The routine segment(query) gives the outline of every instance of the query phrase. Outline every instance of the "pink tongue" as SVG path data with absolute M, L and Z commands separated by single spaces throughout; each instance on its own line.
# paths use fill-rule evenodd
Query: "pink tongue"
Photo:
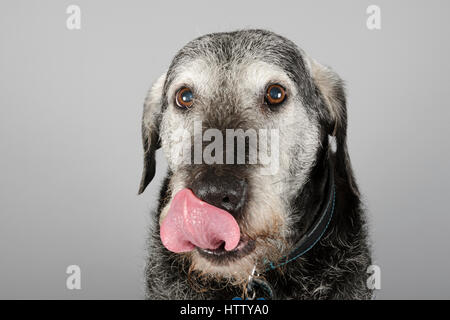
M 240 230 L 238 224 L 231 214 L 226 211 L 211 205 L 197 198 L 190 189 L 183 189 L 176 194 L 172 202 L 169 210 L 161 225 L 160 231 L 160 235 L 163 245 L 169 250 L 176 253 L 194 250 L 195 246 L 205 249 L 216 249 L 225 243 L 225 249 L 229 251 L 234 249 L 238 245 L 240 238 Z

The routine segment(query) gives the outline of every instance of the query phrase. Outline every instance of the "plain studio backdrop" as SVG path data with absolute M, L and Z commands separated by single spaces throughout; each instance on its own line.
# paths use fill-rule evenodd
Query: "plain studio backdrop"
M 137 196 L 142 163 L 140 124 L 143 101 L 149 87 L 167 68 L 173 55 L 188 41 L 206 33 L 247 28 L 265 28 L 281 34 L 292 40 L 318 61 L 331 67 L 346 81 L 349 113 L 349 149 L 358 182 L 364 198 L 370 225 L 374 261 L 381 269 L 381 289 L 377 293 L 377 298 L 450 298 L 449 166 L 449 59 L 450 1 L 241 1 L 86 1 L 1 1 L 0 11 L 0 298 L 136 298 L 143 298 L 146 245 L 151 209 L 155 207 L 158 191 L 167 166 L 161 153 L 157 155 L 157 177 L 142 196 Z M 79 264 L 81 271 L 81 290 L 67 290 L 66 285 L 66 267 Z M 66 8 L 73 3 L 81 8 L 81 30 L 68 30 Z M 381 8 L 381 30 L 369 30 L 366 25 L 368 6 L 374 4 Z

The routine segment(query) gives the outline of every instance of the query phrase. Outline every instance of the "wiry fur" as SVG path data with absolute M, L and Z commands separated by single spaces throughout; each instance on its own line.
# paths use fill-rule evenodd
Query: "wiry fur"
M 363 211 L 359 198 L 359 193 L 352 171 L 346 144 L 346 130 L 347 116 L 343 83 L 335 73 L 310 58 L 290 41 L 270 32 L 259 30 L 244 30 L 235 32 L 206 35 L 189 43 L 175 56 L 170 67 L 151 90 L 145 104 L 143 120 L 144 170 L 140 188 L 141 193 L 153 177 L 155 168 L 154 151 L 161 145 L 169 164 L 169 172 L 161 190 L 159 207 L 154 217 L 149 244 L 149 255 L 146 273 L 148 298 L 155 299 L 227 299 L 242 295 L 245 290 L 248 276 L 255 264 L 260 277 L 272 286 L 278 299 L 366 299 L 371 297 L 371 291 L 366 287 L 367 267 L 371 264 Z M 201 173 L 208 169 L 208 165 L 184 165 L 174 161 L 173 150 L 177 142 L 172 133 L 180 127 L 192 132 L 194 120 L 202 120 L 206 128 L 228 129 L 277 128 L 280 132 L 280 162 L 278 171 L 271 175 L 262 175 L 262 165 L 225 168 L 219 165 L 214 165 L 217 170 L 244 176 L 249 185 L 249 196 L 244 215 L 238 221 L 243 234 L 256 241 L 255 252 L 228 264 L 218 265 L 201 257 L 196 250 L 188 253 L 175 254 L 163 247 L 159 234 L 159 227 L 175 194 L 182 189 L 190 186 Z M 277 261 L 292 250 L 295 243 L 313 223 L 318 214 L 317 210 L 324 197 L 325 184 L 330 162 L 334 171 L 336 190 L 336 205 L 334 215 L 324 236 L 307 254 L 286 265 L 266 272 L 263 260 Z M 266 84 L 272 82 L 280 83 L 286 88 L 289 97 L 280 110 L 272 111 L 262 108 L 260 98 Z M 187 86 L 193 89 L 198 97 L 192 110 L 181 111 L 173 105 L 173 96 L 180 86 Z M 336 150 L 332 151 L 329 145 L 330 135 L 336 136 Z M 190 142 L 191 137 L 184 137 L 183 143 Z

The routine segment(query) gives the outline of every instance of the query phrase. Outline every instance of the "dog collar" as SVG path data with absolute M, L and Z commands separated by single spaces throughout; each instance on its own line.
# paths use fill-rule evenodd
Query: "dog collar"
M 331 160 L 330 162 L 328 178 L 328 195 L 326 204 L 322 210 L 322 212 L 315 222 L 299 241 L 295 245 L 293 250 L 286 256 L 282 258 L 278 264 L 274 264 L 273 262 L 269 262 L 269 267 L 264 270 L 266 271 L 273 270 L 299 258 L 310 250 L 315 246 L 325 233 L 328 227 L 333 215 L 335 207 L 335 193 L 334 172 Z
M 327 201 L 323 206 L 322 212 L 315 222 L 304 235 L 296 244 L 293 249 L 288 255 L 284 257 L 276 265 L 272 262 L 265 262 L 264 265 L 267 266 L 264 271 L 265 272 L 272 270 L 285 265 L 297 259 L 306 253 L 314 247 L 324 235 L 332 219 L 335 208 L 336 193 L 335 188 L 333 164 L 330 159 L 329 164 Z M 249 279 L 246 289 L 246 297 L 252 296 L 255 297 L 256 288 L 261 288 L 263 293 L 271 299 L 275 298 L 273 290 L 268 282 L 254 275 L 256 266 L 249 278 Z

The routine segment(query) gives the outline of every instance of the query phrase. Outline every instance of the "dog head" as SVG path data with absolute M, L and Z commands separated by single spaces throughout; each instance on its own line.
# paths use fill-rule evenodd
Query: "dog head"
M 236 32 L 210 34 L 191 41 L 176 54 L 167 72 L 158 79 L 151 89 L 145 102 L 142 126 L 144 152 L 144 170 L 139 192 L 143 192 L 155 174 L 155 150 L 161 146 L 168 162 L 170 175 L 166 197 L 159 219 L 162 243 L 170 250 L 188 260 L 192 269 L 205 274 L 242 281 L 246 279 L 254 266 L 265 258 L 276 259 L 290 248 L 294 222 L 300 218 L 293 213 L 292 202 L 308 181 L 321 149 L 328 146 L 328 136 L 336 136 L 335 163 L 344 170 L 349 165 L 346 147 L 346 108 L 342 81 L 334 72 L 310 58 L 292 42 L 276 34 L 260 30 L 245 30 Z

